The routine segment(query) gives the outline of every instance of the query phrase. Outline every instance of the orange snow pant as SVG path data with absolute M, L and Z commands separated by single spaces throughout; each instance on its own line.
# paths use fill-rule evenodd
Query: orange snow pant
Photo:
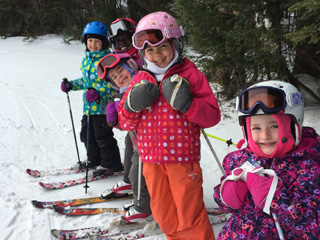
M 144 163 L 143 172 L 151 199 L 151 208 L 154 218 L 159 225 L 162 231 L 165 233 L 168 240 L 211 240 L 215 239 L 214 232 L 209 220 L 203 200 L 202 177 L 202 171 L 199 163 L 181 164 L 162 164 Z

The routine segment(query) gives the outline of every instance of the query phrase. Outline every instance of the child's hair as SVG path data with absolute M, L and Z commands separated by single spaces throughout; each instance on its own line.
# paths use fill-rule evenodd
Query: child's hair
M 82 34 L 84 44 L 85 44 L 87 48 L 87 42 L 88 38 L 95 38 L 100 40 L 103 42 L 102 49 L 107 49 L 109 45 L 108 36 L 108 29 L 106 25 L 100 22 L 89 22 L 85 27 Z
M 144 17 L 139 21 L 137 26 L 136 31 L 133 36 L 133 46 L 139 50 L 139 54 L 144 58 L 144 49 L 146 48 L 147 44 L 152 46 L 156 46 L 160 45 L 163 41 L 169 40 L 173 45 L 173 49 L 177 50 L 179 54 L 179 57 L 182 57 L 183 47 L 181 37 L 184 36 L 184 31 L 182 27 L 177 23 L 176 19 L 169 14 L 165 12 L 156 12 L 149 14 Z
M 303 97 L 296 87 L 289 83 L 275 80 L 261 82 L 251 86 L 244 91 L 237 97 L 236 106 L 238 113 L 238 117 L 239 123 L 242 127 L 244 135 L 250 146 L 250 140 L 252 149 L 253 147 L 250 130 L 250 116 L 267 114 L 272 116 L 277 120 L 281 140 L 284 145 L 287 142 L 289 137 L 293 139 L 293 147 L 299 145 L 301 138 L 301 134 L 304 115 L 304 104 Z M 284 132 L 289 132 L 291 136 L 284 136 Z M 281 117 L 281 115 L 288 115 L 290 118 Z M 293 149 L 289 146 L 284 149 Z M 281 138 L 282 134 L 284 138 Z

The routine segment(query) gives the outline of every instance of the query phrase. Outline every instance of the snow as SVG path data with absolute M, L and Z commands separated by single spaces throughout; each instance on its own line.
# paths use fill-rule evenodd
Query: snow
M 1 239 L 14 240 L 21 238 L 33 240 L 51 239 L 50 229 L 57 228 L 64 229 L 106 225 L 117 216 L 108 213 L 99 215 L 73 217 L 60 215 L 49 209 L 45 210 L 36 209 L 31 204 L 31 200 L 58 200 L 98 196 L 105 190 L 112 187 L 121 177 L 89 183 L 87 195 L 82 185 L 56 190 L 46 190 L 39 186 L 38 181 L 47 182 L 77 178 L 85 174 L 58 176 L 49 176 L 38 179 L 32 177 L 25 173 L 26 168 L 37 169 L 52 169 L 69 167 L 77 163 L 77 155 L 66 93 L 60 91 L 60 85 L 62 78 L 66 77 L 71 80 L 82 76 L 79 67 L 84 54 L 84 46 L 76 40 L 69 45 L 63 43 L 63 37 L 56 35 L 49 35 L 33 41 L 23 41 L 23 37 L 15 37 L 0 40 L 0 87 L 3 91 L 0 96 L 0 176 L 0 213 Z M 231 101 L 220 101 L 222 113 L 222 120 L 217 126 L 206 129 L 206 133 L 237 143 L 242 137 L 242 133 L 237 121 L 237 115 L 235 111 L 235 100 Z M 203 171 L 204 200 L 207 207 L 213 207 L 217 205 L 213 199 L 213 187 L 219 183 L 221 172 L 205 139 L 202 136 L 202 157 L 201 164 Z M 86 160 L 86 151 L 79 139 L 80 127 L 80 122 L 82 114 L 82 91 L 69 93 L 81 160 Z M 306 96 L 305 126 L 313 126 L 320 134 L 320 125 L 316 123 L 320 118 L 320 109 L 315 100 Z M 228 147 L 225 142 L 209 137 L 210 142 L 220 162 L 229 151 L 237 150 L 235 146 Z M 299 76 L 318 96 L 320 82 L 308 76 Z M 126 132 L 114 130 L 122 156 L 124 152 L 124 139 Z M 126 200 L 109 203 L 101 203 L 90 206 L 92 207 L 121 207 Z M 216 236 L 223 224 L 218 224 L 213 226 Z M 158 235 L 156 239 L 165 239 L 164 234 Z

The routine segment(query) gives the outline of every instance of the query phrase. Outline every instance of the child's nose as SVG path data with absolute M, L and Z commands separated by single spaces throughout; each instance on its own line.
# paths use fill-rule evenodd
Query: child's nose
M 266 130 L 262 131 L 262 137 L 263 139 L 267 139 L 270 138 L 271 134 L 269 130 Z

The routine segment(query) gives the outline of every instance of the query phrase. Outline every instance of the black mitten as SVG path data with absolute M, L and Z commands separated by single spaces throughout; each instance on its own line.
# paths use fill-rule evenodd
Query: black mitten
M 159 89 L 157 85 L 146 80 L 141 80 L 140 82 L 134 85 L 133 86 L 130 91 L 125 101 L 124 106 L 127 111 L 132 112 L 139 112 L 152 105 L 158 98 L 160 93 Z
M 190 86 L 187 80 L 176 74 L 163 80 L 162 87 L 162 91 L 166 100 L 171 106 L 174 109 L 179 111 L 183 113 L 187 112 L 190 107 L 192 102 L 191 97 Z

